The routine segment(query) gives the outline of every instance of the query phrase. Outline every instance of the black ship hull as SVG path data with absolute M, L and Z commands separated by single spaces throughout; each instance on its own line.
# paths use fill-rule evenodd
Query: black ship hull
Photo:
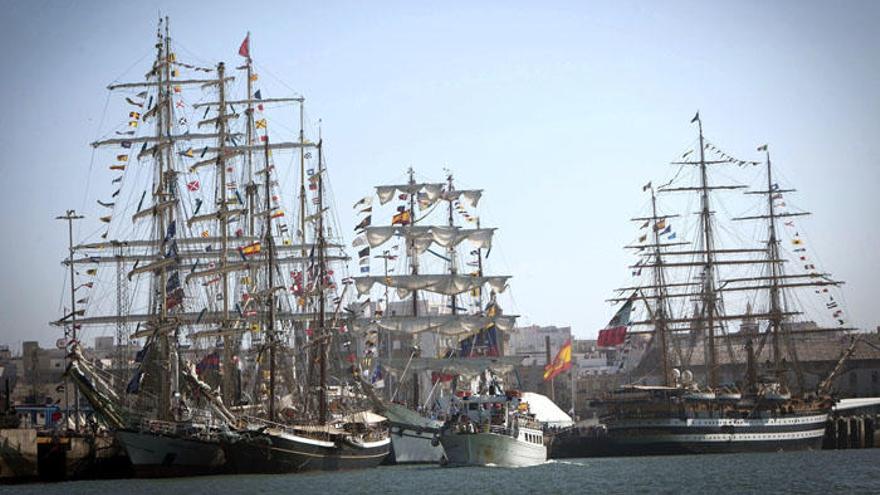
M 357 444 L 345 438 L 333 442 L 313 439 L 308 437 L 283 433 L 255 433 L 247 434 L 225 444 L 226 454 L 232 470 L 237 473 L 263 473 L 268 474 L 365 469 L 379 466 L 390 452 L 390 441 L 387 437 L 380 441 Z
M 548 458 L 553 459 L 597 457 L 610 456 L 609 442 L 605 429 L 600 427 L 580 428 L 573 427 L 545 437 L 545 442 L 548 446 Z
M 612 420 L 607 422 L 607 436 L 592 439 L 596 444 L 583 450 L 602 456 L 660 455 L 797 451 L 821 449 L 828 413 L 812 413 L 745 419 L 715 418 L 666 418 L 662 419 Z

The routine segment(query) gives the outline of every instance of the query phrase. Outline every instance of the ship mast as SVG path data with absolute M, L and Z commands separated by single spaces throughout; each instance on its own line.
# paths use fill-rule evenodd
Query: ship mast
M 711 389 L 718 387 L 717 364 L 717 351 L 715 341 L 716 302 L 715 283 L 715 270 L 714 245 L 709 198 L 709 189 L 707 167 L 705 156 L 705 149 L 704 138 L 701 120 L 698 113 L 696 119 L 699 129 L 699 152 L 701 208 L 700 215 L 704 246 L 703 284 L 702 293 L 702 310 L 706 320 L 707 342 L 707 350 L 705 363 L 707 380 L 706 385 Z
M 420 383 L 418 371 L 414 371 L 412 375 L 412 402 L 413 408 L 417 408 L 419 404 L 419 399 Z M 410 253 L 411 271 L 412 275 L 418 275 L 419 271 L 418 256 L 415 244 L 415 239 L 413 238 L 410 244 Z M 410 217 L 409 222 L 409 226 L 415 226 L 415 198 L 416 192 L 411 190 L 408 196 Z M 414 318 L 418 316 L 418 291 L 414 289 L 412 292 L 412 312 Z M 408 170 L 409 180 L 408 184 L 412 187 L 415 183 L 414 172 L 411 166 Z M 414 345 L 411 357 L 418 357 L 419 351 L 419 347 Z M 417 337 L 414 334 L 414 341 Z
M 454 191 L 453 176 L 450 172 L 447 177 L 448 205 L 448 225 L 451 229 L 455 227 L 454 223 L 452 191 Z M 457 272 L 455 264 L 455 245 L 450 245 L 447 249 L 447 254 L 449 266 L 449 273 L 454 276 Z M 453 294 L 451 297 L 451 311 L 453 315 L 458 314 L 457 296 Z
M 159 379 L 160 383 L 159 414 L 160 419 L 171 419 L 174 415 L 172 408 L 172 398 L 177 390 L 177 376 L 174 372 L 176 352 L 169 338 L 169 332 L 165 328 L 168 317 L 167 298 L 167 271 L 163 268 L 160 272 L 159 288 L 160 292 L 160 316 L 159 320 L 160 334 L 160 368 Z M 171 58 L 169 24 L 166 16 L 164 44 L 160 44 L 159 64 L 162 64 L 158 71 L 157 103 L 159 124 L 156 128 L 158 140 L 169 139 L 172 133 L 171 78 L 170 70 Z M 153 202 L 158 203 L 171 198 L 171 180 L 174 174 L 171 159 L 172 144 L 168 143 L 164 148 L 164 153 L 159 153 L 159 183 Z M 167 223 L 164 208 L 159 213 L 156 225 L 156 238 L 164 238 L 167 227 L 172 221 L 172 213 L 169 208 Z M 164 246 L 159 245 L 157 256 L 164 256 Z
M 272 211 L 270 186 L 271 182 L 271 172 L 269 158 L 268 138 L 264 149 L 265 169 L 265 209 L 266 220 L 264 224 L 265 230 L 265 241 L 267 248 L 267 286 L 268 310 L 267 333 L 269 349 L 269 404 L 268 417 L 269 421 L 275 421 L 275 414 L 276 350 L 275 315 L 275 289 L 274 285 L 275 255 L 274 239 L 272 235 L 270 219 Z
M 306 197 L 306 180 L 305 157 L 304 116 L 304 99 L 299 99 L 299 137 L 300 159 L 300 180 L 299 209 L 300 216 L 299 235 L 301 246 L 301 256 L 303 260 L 301 274 L 303 287 L 308 287 L 308 272 L 306 265 L 308 258 L 306 235 L 306 219 L 308 215 Z M 308 292 L 304 290 L 303 294 L 304 302 L 299 306 L 303 308 L 307 307 L 309 296 Z
M 657 214 L 656 196 L 653 186 L 650 187 L 651 194 L 652 214 L 651 227 L 653 231 L 654 251 L 655 266 L 653 267 L 654 281 L 656 288 L 656 304 L 653 318 L 656 322 L 655 330 L 659 339 L 665 387 L 673 385 L 673 380 L 670 372 L 668 354 L 669 349 L 666 322 L 667 315 L 666 310 L 666 283 L 661 252 L 660 237 L 660 230 L 658 226 L 659 218 Z
M 410 241 L 410 246 L 409 244 L 411 271 L 412 275 L 418 275 L 419 271 L 417 251 L 415 245 L 415 238 L 413 237 Z M 410 214 L 409 225 L 414 226 L 415 224 L 415 204 L 414 197 L 415 193 L 411 193 L 409 196 L 409 208 Z M 412 307 L 413 317 L 418 316 L 418 291 L 414 289 L 412 292 Z M 409 179 L 408 183 L 411 187 L 416 184 L 414 176 L 414 171 L 411 166 L 408 170 Z M 417 375 L 415 377 L 417 380 Z
M 230 211 L 228 207 L 227 192 L 226 150 L 227 130 L 226 95 L 224 78 L 225 74 L 225 64 L 221 61 L 217 66 L 219 85 L 219 99 L 217 123 L 218 129 L 218 142 L 217 169 L 219 176 L 219 195 L 218 216 L 220 231 L 221 256 L 219 265 L 221 273 L 222 313 L 224 331 L 222 337 L 224 346 L 223 359 L 222 392 L 224 404 L 230 405 L 234 404 L 236 396 L 234 374 L 235 367 L 234 360 L 234 340 L 228 328 L 230 320 L 229 315 L 229 279 L 227 267 L 229 262 L 229 243 L 228 220 Z M 249 154 L 251 146 L 247 146 Z
M 785 321 L 789 317 L 800 313 L 786 310 L 783 298 L 785 289 L 794 288 L 828 286 L 839 286 L 843 282 L 832 280 L 828 274 L 819 273 L 795 274 L 785 274 L 783 269 L 776 222 L 781 218 L 809 215 L 809 212 L 778 212 L 774 201 L 781 197 L 783 193 L 794 192 L 794 189 L 781 189 L 773 180 L 772 167 L 768 147 L 764 145 L 759 147 L 758 151 L 765 151 L 765 162 L 767 169 L 767 190 L 750 191 L 745 194 L 757 194 L 767 196 L 767 213 L 762 215 L 739 217 L 733 220 L 767 220 L 768 239 L 765 251 L 766 259 L 764 263 L 768 265 L 767 274 L 759 277 L 741 278 L 738 282 L 757 282 L 736 289 L 740 290 L 768 290 L 770 298 L 768 312 L 764 316 L 769 322 L 768 331 L 771 341 L 773 372 L 777 381 L 781 385 L 786 386 L 786 365 L 783 361 L 781 339 L 786 338 L 800 393 L 804 392 L 804 377 L 796 356 L 794 345 L 790 337 L 792 331 L 786 328 Z M 756 370 L 748 369 L 747 376 L 752 387 L 757 374 Z M 754 354 L 760 355 L 764 339 L 758 349 Z M 829 330 L 820 328 L 812 330 Z
M 324 230 L 323 193 L 323 169 L 322 140 L 320 138 L 317 146 L 318 158 L 318 212 L 317 241 L 319 269 L 316 286 L 318 290 L 319 300 L 318 310 L 319 348 L 319 424 L 327 424 L 327 397 L 326 393 L 327 353 L 327 341 L 329 335 L 325 327 L 325 287 L 326 271 L 325 256 L 326 242 Z
M 483 277 L 483 259 L 481 250 L 478 246 L 476 250 L 477 262 L 477 277 Z M 476 348 L 476 344 L 479 336 L 479 331 L 471 337 L 471 343 L 469 349 L 469 355 L 466 357 L 472 357 Z M 484 309 L 482 303 L 482 287 L 478 287 L 477 292 L 478 296 L 477 301 L 477 306 L 479 309 L 480 314 L 484 314 Z M 477 221 L 477 229 L 481 228 L 479 218 Z M 501 349 L 499 349 L 499 355 L 502 355 Z M 499 348 L 502 343 L 499 342 Z
M 248 45 L 245 68 L 247 80 L 246 83 L 247 99 L 246 118 L 246 143 L 248 147 L 246 153 L 246 168 L 247 180 L 246 193 L 248 200 L 248 209 L 249 213 L 248 232 L 252 238 L 255 234 L 256 212 L 256 200 L 257 186 L 254 182 L 253 165 L 253 152 L 251 148 L 254 143 L 254 123 L 252 59 L 250 55 L 251 48 L 250 41 L 250 32 L 248 31 L 246 37 Z
M 780 344 L 779 340 L 782 324 L 782 310 L 780 302 L 779 275 L 780 268 L 777 263 L 773 261 L 779 258 L 776 228 L 776 214 L 773 193 L 767 193 L 768 211 L 768 224 L 769 236 L 767 244 L 770 274 L 770 286 L 769 290 L 770 296 L 769 321 L 772 340 L 774 371 L 777 379 L 781 385 L 785 385 Z M 767 181 L 767 191 L 773 191 L 772 171 L 769 150 L 765 149 L 766 157 Z

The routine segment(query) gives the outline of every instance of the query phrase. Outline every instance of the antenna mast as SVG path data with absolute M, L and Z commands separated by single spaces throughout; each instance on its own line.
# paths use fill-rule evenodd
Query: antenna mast
M 75 285 L 74 272 L 73 221 L 85 218 L 81 215 L 77 215 L 75 210 L 67 210 L 65 215 L 56 217 L 59 220 L 66 220 L 68 224 L 69 256 L 69 274 L 71 305 L 71 325 L 65 328 L 65 345 L 73 344 L 73 346 L 78 346 L 77 335 Z M 74 386 L 74 408 L 75 414 L 74 429 L 79 430 L 79 396 L 78 389 Z M 68 398 L 68 394 L 70 378 L 65 374 L 65 417 L 69 418 L 70 412 Z

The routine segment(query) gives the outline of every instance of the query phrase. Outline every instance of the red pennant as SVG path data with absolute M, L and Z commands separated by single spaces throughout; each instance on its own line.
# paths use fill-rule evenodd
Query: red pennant
M 245 58 L 250 58 L 249 53 L 249 34 L 248 34 L 241 44 L 238 52 L 240 56 L 247 57 Z

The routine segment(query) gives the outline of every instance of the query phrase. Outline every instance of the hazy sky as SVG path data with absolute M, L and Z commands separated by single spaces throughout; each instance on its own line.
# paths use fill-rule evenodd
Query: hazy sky
M 460 185 L 483 189 L 482 224 L 500 227 L 492 254 L 494 271 L 513 274 L 514 311 L 525 316 L 523 323 L 571 325 L 578 337 L 594 336 L 614 312 L 603 300 L 629 278 L 630 257 L 619 247 L 633 239 L 636 228 L 626 219 L 644 212 L 643 182 L 664 180 L 675 170 L 667 163 L 693 144 L 696 134 L 688 120 L 699 108 L 709 139 L 738 157 L 758 159 L 755 147 L 768 141 L 785 186 L 798 188 L 797 203 L 815 214 L 798 223 L 825 270 L 848 282 L 843 291 L 852 323 L 871 329 L 880 323 L 877 304 L 880 269 L 877 189 L 880 185 L 880 62 L 880 5 L 876 2 L 702 2 L 243 2 L 11 2 L 3 0 L 0 21 L 0 101 L 5 116 L 0 122 L 0 212 L 5 242 L 1 242 L 0 341 L 15 344 L 32 338 L 51 344 L 60 334 L 46 323 L 59 316 L 65 273 L 59 262 L 66 254 L 66 228 L 53 217 L 75 207 L 89 215 L 77 237 L 97 230 L 94 202 L 108 188 L 105 162 L 92 164 L 90 142 L 108 131 L 107 83 L 141 78 L 152 60 L 157 13 L 171 15 L 173 39 L 186 50 L 180 57 L 197 63 L 241 63 L 236 50 L 246 31 L 252 31 L 254 55 L 266 83 L 305 94 L 311 120 L 322 119 L 342 223 L 354 225 L 350 205 L 377 184 L 401 180 L 411 164 L 422 177 L 442 180 L 444 166 L 454 171 Z

